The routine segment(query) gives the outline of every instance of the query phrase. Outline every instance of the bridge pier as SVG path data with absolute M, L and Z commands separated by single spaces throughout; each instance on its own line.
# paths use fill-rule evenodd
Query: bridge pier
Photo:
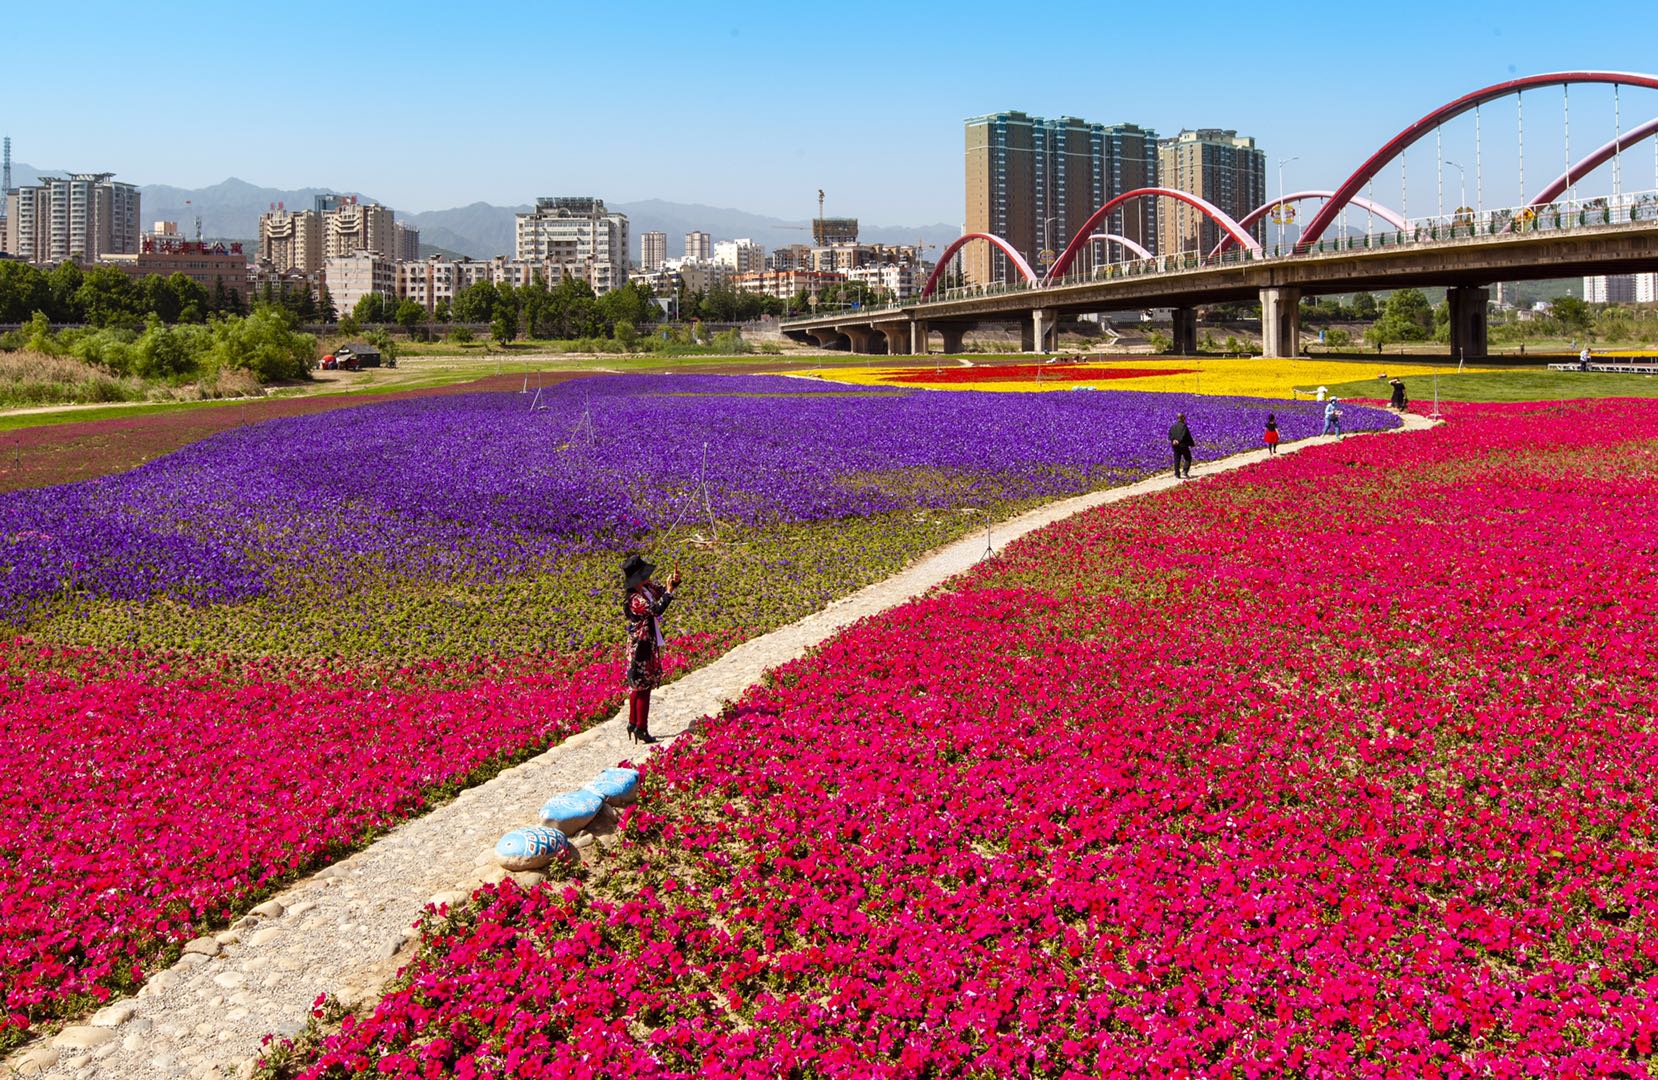
M 888 355 L 904 355 L 913 353 L 913 341 L 912 322 L 881 324 L 876 328 L 885 340 L 885 350 Z
M 820 348 L 832 350 L 849 349 L 849 343 L 847 337 L 832 328 L 815 328 L 805 332 Z
M 1032 312 L 1032 317 L 1029 325 L 1021 327 L 1021 342 L 1022 352 L 1044 352 L 1053 351 L 1057 342 L 1057 312 L 1038 308 Z
M 964 340 L 968 327 L 960 324 L 941 323 L 932 328 L 936 329 L 942 338 L 942 352 L 947 355 L 960 355 L 964 349 Z
M 1261 289 L 1263 357 L 1268 358 L 1292 358 L 1300 354 L 1299 317 L 1300 289 L 1286 287 L 1271 287 Z
M 1196 309 L 1191 307 L 1179 307 L 1171 310 L 1172 328 L 1172 350 L 1175 355 L 1182 356 L 1196 355 L 1197 347 Z
M 1454 359 L 1482 358 L 1488 355 L 1488 312 L 1489 290 L 1481 287 L 1459 286 L 1447 289 L 1451 354 Z
M 846 325 L 835 328 L 849 340 L 851 353 L 863 355 L 874 355 L 885 351 L 885 344 L 883 337 L 874 327 L 867 325 Z
M 910 355 L 926 355 L 930 350 L 930 334 L 928 324 L 923 320 L 911 320 L 909 324 L 910 338 Z

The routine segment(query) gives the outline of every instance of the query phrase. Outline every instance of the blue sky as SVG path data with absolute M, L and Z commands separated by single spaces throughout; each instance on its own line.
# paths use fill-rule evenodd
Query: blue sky
M 617 203 L 655 197 L 804 219 L 825 188 L 829 211 L 880 224 L 957 223 L 962 217 L 962 118 L 1004 109 L 1144 124 L 1168 135 L 1184 127 L 1219 126 L 1255 136 L 1268 155 L 1269 189 L 1284 156 L 1287 187 L 1333 187 L 1386 138 L 1442 102 L 1513 75 L 1578 67 L 1658 72 L 1658 29 L 1639 3 L 1592 7 L 1515 3 L 1274 4 L 903 3 L 747 4 L 402 3 L 394 5 L 114 3 L 8 4 L 0 85 L 0 133 L 12 135 L 15 157 L 38 167 L 109 170 L 132 182 L 204 186 L 233 175 L 268 186 L 362 189 L 407 212 L 476 202 L 519 203 L 544 194 L 594 193 Z M 1515 110 L 1504 105 L 1482 116 L 1481 174 L 1487 206 L 1517 202 Z M 1564 166 L 1560 94 L 1526 97 L 1527 188 Z M 1585 90 L 1571 96 L 1571 150 L 1585 152 L 1614 134 L 1611 93 Z M 1407 161 L 1407 182 L 1377 199 L 1431 213 L 1439 175 L 1431 146 Z M 1475 184 L 1471 122 L 1447 129 L 1442 156 L 1465 161 L 1470 202 Z M 1624 129 L 1658 115 L 1658 91 L 1628 91 L 1618 104 Z M 1650 144 L 1639 171 L 1626 166 L 1625 189 L 1658 187 Z

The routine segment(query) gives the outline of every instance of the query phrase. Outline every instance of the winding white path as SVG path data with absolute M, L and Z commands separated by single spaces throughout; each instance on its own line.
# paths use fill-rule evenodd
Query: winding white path
M 291 887 L 223 934 L 193 942 L 177 966 L 153 976 L 136 998 L 110 1005 L 91 1020 L 14 1053 L 0 1074 L 129 1080 L 247 1075 L 267 1033 L 292 1034 L 304 1025 L 314 1000 L 325 991 L 354 1006 L 370 1000 L 401 963 L 415 923 L 430 900 L 460 901 L 482 881 L 505 876 L 486 857 L 497 837 L 510 828 L 533 822 L 544 800 L 639 752 L 626 741 L 624 712 L 391 831 L 368 848 Z M 986 553 L 986 535 L 977 532 L 804 619 L 749 641 L 656 693 L 651 724 L 661 736 L 674 736 L 739 696 L 769 669 L 800 656 L 855 621 L 898 606 L 974 566 Z M 1057 501 L 992 527 L 997 549 L 1020 536 L 1088 509 L 1174 487 L 1173 476 L 1161 475 L 1135 484 Z M 1262 462 L 1265 451 L 1253 451 L 1195 467 L 1196 479 Z M 1404 431 L 1434 426 L 1422 417 L 1405 416 Z M 1284 445 L 1283 453 L 1333 441 L 1321 438 Z

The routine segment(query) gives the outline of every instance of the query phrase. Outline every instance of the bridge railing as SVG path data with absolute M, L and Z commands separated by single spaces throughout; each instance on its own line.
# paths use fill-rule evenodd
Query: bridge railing
M 1343 252 L 1458 244 L 1517 235 L 1551 233 L 1629 224 L 1658 224 L 1658 190 L 1621 193 L 1616 196 L 1566 199 L 1540 206 L 1508 207 L 1406 219 L 1406 229 L 1349 231 L 1345 235 L 1323 238 L 1302 249 L 1252 251 L 1235 246 L 1217 255 L 1191 251 L 1108 262 L 1077 268 L 1043 286 L 1021 281 L 936 289 L 929 303 L 969 300 L 1097 283 L 1104 281 L 1212 269 L 1225 266 L 1313 257 Z M 879 306 L 841 312 L 817 312 L 801 319 L 821 319 L 830 314 L 862 318 L 912 309 L 922 301 L 912 298 Z

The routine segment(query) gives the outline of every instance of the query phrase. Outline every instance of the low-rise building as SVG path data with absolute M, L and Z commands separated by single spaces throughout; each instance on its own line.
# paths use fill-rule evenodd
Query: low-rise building
M 847 270 L 844 275 L 849 281 L 861 283 L 873 289 L 883 291 L 898 301 L 906 301 L 916 296 L 925 282 L 925 276 L 918 273 L 920 269 L 908 263 L 868 265 Z
M 379 294 L 387 298 L 396 297 L 397 265 L 392 260 L 376 253 L 364 251 L 327 258 L 323 272 L 323 278 L 337 312 L 342 317 L 352 312 L 359 301 L 366 295 Z
M 766 271 L 733 275 L 731 285 L 737 290 L 762 294 L 782 299 L 789 299 L 801 293 L 811 295 L 833 289 L 848 280 L 845 276 L 837 273 L 800 270 L 786 271 Z
M 178 234 L 176 223 L 158 223 L 158 233 L 143 235 L 137 254 L 105 256 L 104 262 L 117 267 L 135 277 L 181 273 L 208 291 L 210 297 L 221 291 L 225 296 L 234 291 L 239 294 L 246 288 L 249 263 L 240 243 L 205 243 L 185 239 Z M 163 232 L 159 226 L 171 226 Z

